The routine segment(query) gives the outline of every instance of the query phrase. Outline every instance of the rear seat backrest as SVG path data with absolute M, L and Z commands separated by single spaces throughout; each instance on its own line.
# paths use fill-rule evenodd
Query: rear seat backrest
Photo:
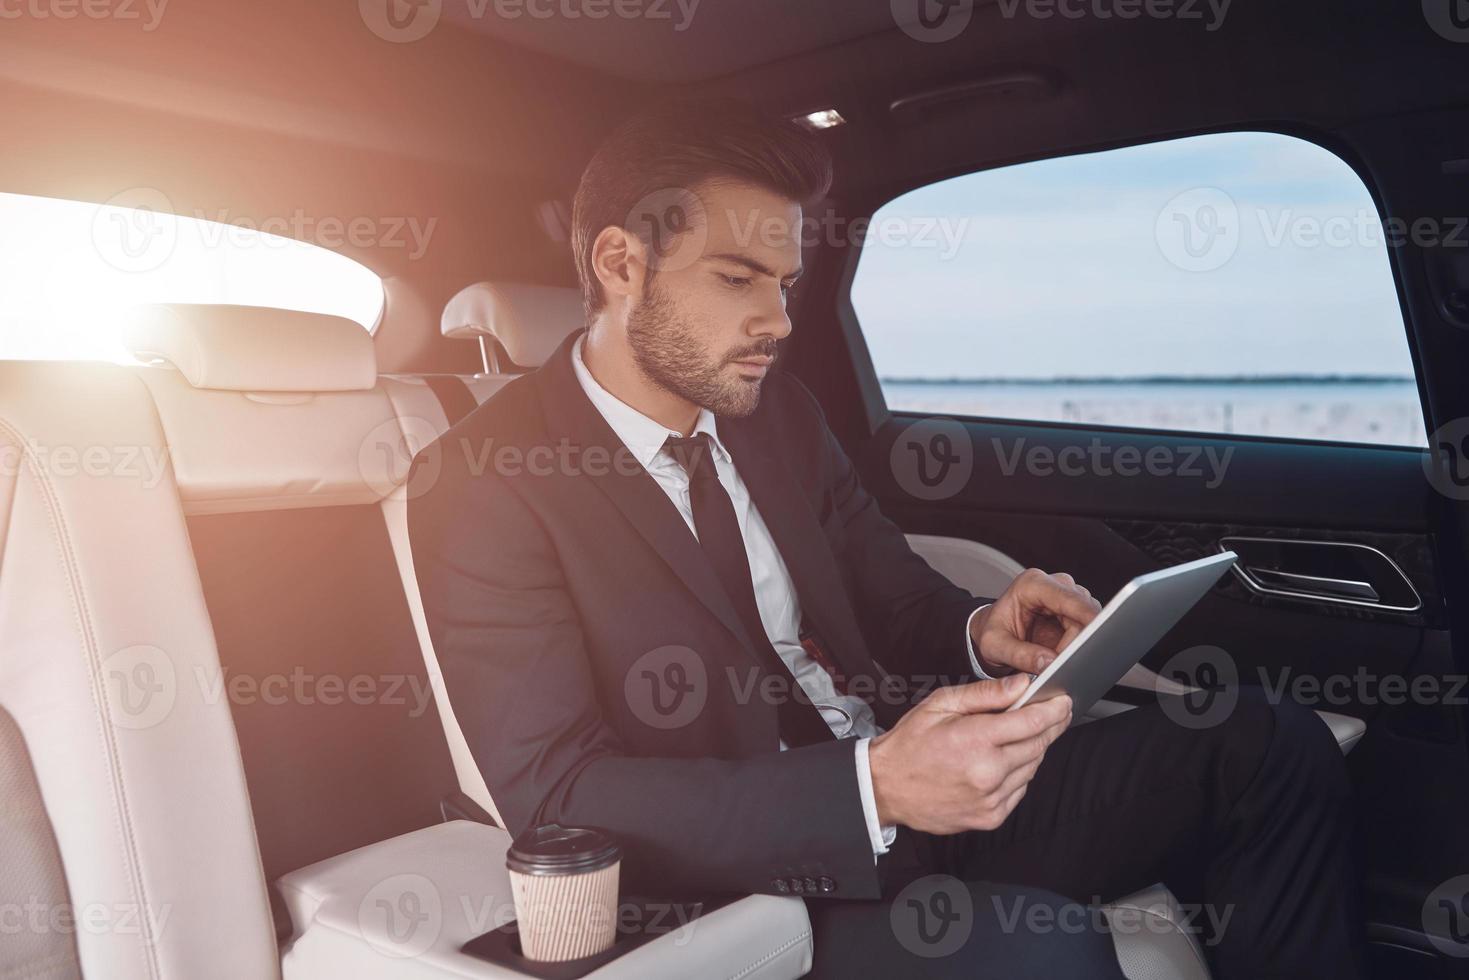
M 142 308 L 129 330 L 128 345 L 137 356 L 168 365 L 139 370 L 159 407 L 223 661 L 238 687 L 233 704 L 268 877 L 433 822 L 439 801 L 456 787 L 498 820 L 497 811 L 452 712 L 424 621 L 407 535 L 408 472 L 415 452 L 436 440 L 463 411 L 445 412 L 444 381 L 460 384 L 478 406 L 514 376 L 400 375 L 376 380 L 371 338 L 359 325 L 339 318 L 260 308 L 177 304 Z M 443 319 L 499 339 L 524 368 L 535 367 L 581 324 L 579 293 L 567 288 L 478 284 L 461 292 Z M 267 703 L 261 683 L 298 671 L 335 677 L 404 678 L 399 705 L 342 705 Z
M 0 800 L 4 808 L 26 808 L 25 822 L 6 825 L 0 849 L 32 856 L 36 893 L 4 899 L 68 901 L 76 924 L 68 929 L 66 910 L 49 905 L 37 910 L 43 934 L 0 940 L 0 976 L 74 975 L 67 946 L 85 975 L 123 978 L 270 977 L 278 970 L 265 890 L 230 711 L 195 680 L 219 672 L 216 650 L 159 424 L 147 392 L 129 370 L 109 365 L 0 362 L 0 514 L 0 549 L 5 571 L 0 597 L 0 710 L 13 720 L 0 765 L 22 798 Z M 14 862 L 6 862 L 0 887 L 29 887 Z
M 139 332 L 137 346 L 187 369 L 0 363 L 0 512 L 0 555 L 10 568 L 0 598 L 0 904 L 40 908 L 46 928 L 0 943 L 0 976 L 254 979 L 280 975 L 261 856 L 276 870 L 315 850 L 333 855 L 294 875 L 288 977 L 321 977 L 398 966 L 417 975 L 479 975 L 489 969 L 458 951 L 482 926 L 483 909 L 507 907 L 510 885 L 495 857 L 509 842 L 505 831 L 439 821 L 424 801 L 437 801 L 449 767 L 432 707 L 356 718 L 223 679 L 214 634 L 231 677 L 260 682 L 262 669 L 353 669 L 371 679 L 387 658 L 404 675 L 420 673 L 386 536 L 375 502 L 397 502 L 409 459 L 377 448 L 402 446 L 400 422 L 383 409 L 388 397 L 337 371 L 361 346 L 338 330 L 285 376 L 230 333 L 261 314 L 176 307 L 151 313 L 169 328 Z M 757 975 L 789 980 L 810 966 L 810 925 L 800 901 L 763 896 L 738 902 L 604 970 L 610 975 Z M 446 904 L 433 951 L 404 960 L 395 920 L 380 911 L 422 898 L 422 876 L 463 900 Z M 362 827 L 353 806 L 406 825 L 436 824 L 395 838 L 401 827 Z M 361 450 L 355 479 L 342 465 L 345 439 Z M 276 314 L 306 331 L 321 325 L 293 314 Z M 342 695 L 317 686 L 305 690 L 324 699 Z M 331 432 L 301 432 L 316 422 L 335 425 Z M 331 384 L 333 393 L 296 390 Z M 427 773 L 415 783 L 405 766 Z
M 360 326 L 337 318 L 275 310 L 175 305 L 142 309 L 130 332 L 129 347 L 170 364 L 138 370 L 153 395 L 174 465 L 200 576 L 226 674 L 224 689 L 234 715 L 267 878 L 439 821 L 439 804 L 457 785 L 382 505 L 408 473 L 403 431 L 387 393 L 377 385 L 371 338 Z
M 581 322 L 580 292 L 570 288 L 480 282 L 462 289 L 447 305 L 440 322 L 443 334 L 454 339 L 498 338 L 504 347 L 515 352 L 518 367 L 528 370 L 538 367 Z M 380 382 L 393 404 L 403 430 L 403 464 L 405 468 L 418 452 L 431 444 L 450 427 L 518 375 L 503 373 L 472 375 L 383 375 Z M 407 499 L 423 489 L 417 480 L 411 480 L 384 499 L 382 504 L 420 643 L 433 681 L 439 711 L 444 723 L 461 791 L 499 821 L 500 817 L 452 710 L 429 635 L 413 566 L 407 526 Z

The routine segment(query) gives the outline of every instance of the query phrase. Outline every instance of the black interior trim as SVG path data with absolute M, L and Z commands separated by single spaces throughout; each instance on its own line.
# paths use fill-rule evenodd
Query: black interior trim
M 440 801 L 440 810 L 444 821 L 466 820 L 494 827 L 500 827 L 492 815 L 461 790 L 457 790 Z
M 344 852 L 441 822 L 439 801 L 459 788 L 382 515 L 373 504 L 190 517 L 188 526 L 224 673 L 222 689 L 234 716 L 266 880 Z
M 1351 529 L 1427 533 L 1431 490 L 1423 475 L 1424 451 L 1389 447 L 1303 442 L 1130 429 L 1104 430 L 1050 423 L 1024 423 L 964 418 L 955 423 L 967 432 L 972 472 L 961 491 L 933 505 L 941 509 L 966 507 L 1124 520 L 1214 522 L 1218 524 Z M 1145 459 L 1150 450 L 1166 451 L 1174 472 L 1163 478 L 1143 471 L 1132 477 L 1090 471 L 1070 477 L 1052 467 L 1037 470 L 1026 462 L 1034 453 L 1091 452 L 1094 445 L 1114 458 L 1123 447 Z M 899 484 L 890 458 L 895 441 L 924 416 L 898 412 L 859 453 L 866 485 L 882 500 L 909 498 Z

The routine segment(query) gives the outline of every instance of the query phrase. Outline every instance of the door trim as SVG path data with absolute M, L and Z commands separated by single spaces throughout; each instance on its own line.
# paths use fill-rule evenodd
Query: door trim
M 1232 543 L 1241 542 L 1276 544 L 1286 543 L 1324 547 L 1351 548 L 1369 552 L 1379 556 L 1402 581 L 1414 599 L 1413 605 L 1394 605 L 1372 600 L 1329 595 L 1268 585 L 1250 573 L 1249 567 L 1242 561 L 1232 565 L 1231 570 L 1247 589 L 1257 594 L 1315 603 L 1363 607 L 1388 612 L 1413 613 L 1423 609 L 1422 598 L 1410 579 L 1393 559 L 1378 548 L 1356 542 L 1287 538 L 1270 538 L 1251 536 L 1226 536 L 1219 539 L 1218 548 L 1220 552 L 1231 550 Z

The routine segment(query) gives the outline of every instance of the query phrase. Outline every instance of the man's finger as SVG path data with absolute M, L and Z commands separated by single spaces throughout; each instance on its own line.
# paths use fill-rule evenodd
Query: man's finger
M 1064 721 L 1068 716 L 1070 708 L 1069 699 L 1062 696 L 1028 704 L 1017 710 L 989 716 L 977 716 L 972 720 L 974 736 L 993 746 L 1003 746 L 1041 735 L 1053 726 Z
M 1005 799 L 1014 794 L 1016 790 L 1029 784 L 1033 778 L 1043 760 L 1043 756 L 1038 756 L 1013 768 L 1002 780 L 994 795 L 1001 799 Z
M 1006 815 L 1006 819 L 1014 810 L 1025 795 L 1029 785 L 1028 781 L 1021 784 L 1010 796 L 1002 806 L 1002 810 Z
M 1002 630 L 988 631 L 984 638 L 982 653 L 989 659 L 997 663 L 1008 665 L 1031 674 L 1039 674 L 1055 657 L 1057 652 L 1045 646 L 1027 641 Z
M 1063 584 L 1054 577 L 1036 580 L 1027 598 L 1030 605 L 1039 607 L 1057 615 L 1084 625 L 1094 618 L 1101 607 L 1097 601 L 1074 584 Z
M 1047 728 L 1046 732 L 999 747 L 1001 763 L 1008 769 L 1017 769 L 1033 763 L 1038 764 L 1053 740 L 1049 736 L 1051 729 Z
M 1064 651 L 1081 631 L 1082 627 L 1075 625 L 1067 627 L 1056 646 L 1056 651 L 1059 653 Z
M 978 681 L 967 684 L 942 687 L 934 691 L 925 702 L 931 709 L 967 715 L 1002 711 L 1010 706 L 1027 688 L 1030 678 L 1023 674 L 1014 674 L 1000 679 Z
M 1071 727 L 1071 711 L 1067 710 L 1065 714 L 1060 714 L 1037 735 L 1032 738 L 997 746 L 1002 755 L 1018 746 L 1015 760 L 1022 760 L 1028 752 L 1036 751 L 1038 745 L 1042 754 Z

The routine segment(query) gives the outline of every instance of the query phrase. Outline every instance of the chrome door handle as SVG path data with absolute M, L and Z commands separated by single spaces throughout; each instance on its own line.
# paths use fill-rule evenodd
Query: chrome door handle
M 1380 601 L 1380 595 L 1370 583 L 1365 581 L 1317 576 L 1254 566 L 1243 566 L 1240 571 L 1263 587 L 1289 591 L 1294 593 L 1332 599 L 1351 599 L 1373 603 Z
M 1219 551 L 1232 550 L 1240 556 L 1230 571 L 1251 593 L 1305 603 L 1355 606 L 1381 613 L 1415 613 L 1424 607 L 1422 597 L 1397 562 L 1378 548 L 1356 542 L 1234 535 L 1223 536 L 1218 541 Z

